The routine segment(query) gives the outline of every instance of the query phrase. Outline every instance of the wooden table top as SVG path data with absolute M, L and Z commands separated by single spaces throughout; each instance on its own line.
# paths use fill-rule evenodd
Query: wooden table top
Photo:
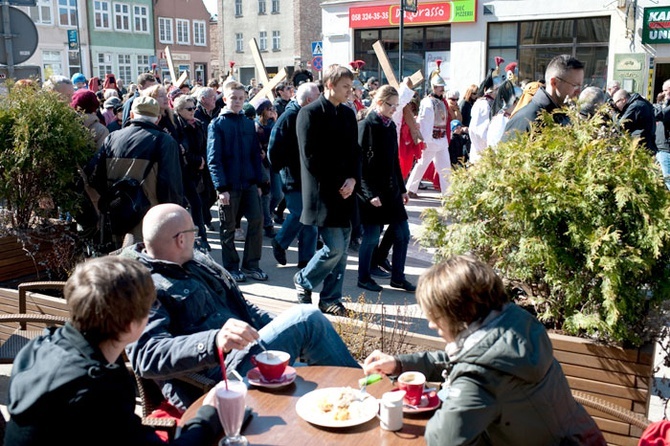
M 287 387 L 272 389 L 250 386 L 247 396 L 247 405 L 253 409 L 254 415 L 250 422 L 242 433 L 252 445 L 280 445 L 303 446 L 311 444 L 328 445 L 338 445 L 345 441 L 349 444 L 394 446 L 399 445 L 425 444 L 423 437 L 426 423 L 434 412 L 425 412 L 418 414 L 405 414 L 403 428 L 397 432 L 391 432 L 380 429 L 378 417 L 358 426 L 346 428 L 328 428 L 312 425 L 298 416 L 295 409 L 296 403 L 300 397 L 316 389 L 332 387 L 358 387 L 358 380 L 364 376 L 361 369 L 325 366 L 296 367 L 298 375 L 295 381 Z M 383 393 L 394 389 L 391 382 L 386 376 L 383 380 L 367 387 L 367 393 L 379 399 Z M 183 423 L 193 418 L 204 400 L 204 395 L 187 409 L 180 423 Z

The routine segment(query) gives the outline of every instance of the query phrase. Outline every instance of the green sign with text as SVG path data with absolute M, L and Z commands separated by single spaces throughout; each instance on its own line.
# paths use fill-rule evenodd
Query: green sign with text
M 644 8 L 644 14 L 642 36 L 642 44 L 665 44 L 670 43 L 670 7 L 653 7 L 653 8 Z

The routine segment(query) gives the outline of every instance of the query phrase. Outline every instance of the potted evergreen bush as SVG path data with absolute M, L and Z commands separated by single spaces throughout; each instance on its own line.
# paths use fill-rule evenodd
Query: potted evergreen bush
M 61 262 L 76 251 L 76 232 L 57 219 L 59 210 L 75 215 L 82 202 L 82 191 L 75 187 L 79 177 L 78 169 L 92 157 L 95 148 L 91 134 L 83 125 L 80 115 L 61 99 L 57 93 L 43 90 L 29 85 L 21 86 L 8 82 L 6 94 L 0 96 L 0 202 L 2 210 L 0 217 L 0 235 L 9 236 L 19 241 L 22 249 L 31 259 L 37 270 L 41 269 L 39 262 L 56 262 L 57 268 L 68 268 Z
M 670 194 L 663 184 L 662 175 L 653 158 L 636 139 L 622 134 L 603 113 L 587 120 L 573 110 L 569 112 L 572 124 L 565 127 L 556 124 L 546 112 L 531 131 L 485 152 L 478 164 L 453 172 L 449 193 L 439 208 L 425 211 L 420 241 L 424 246 L 436 248 L 437 259 L 456 254 L 472 253 L 497 269 L 520 304 L 527 308 L 549 327 L 566 334 L 598 341 L 594 343 L 582 339 L 569 346 L 565 335 L 554 343 L 555 356 L 561 362 L 572 387 L 605 394 L 605 387 L 616 381 L 607 397 L 631 409 L 646 409 L 652 359 L 636 350 L 611 348 L 596 359 L 576 355 L 599 351 L 597 343 L 625 347 L 638 347 L 653 338 L 664 324 L 650 323 L 650 315 L 660 315 L 659 305 L 670 297 Z M 596 386 L 588 383 L 599 365 L 608 365 Z M 621 358 L 631 361 L 625 364 L 613 362 Z

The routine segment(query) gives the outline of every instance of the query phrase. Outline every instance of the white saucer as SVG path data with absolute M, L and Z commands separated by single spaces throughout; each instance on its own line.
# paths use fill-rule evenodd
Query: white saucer
M 282 376 L 277 380 L 272 382 L 265 380 L 260 373 L 259 369 L 257 367 L 250 370 L 247 374 L 247 378 L 249 383 L 255 386 L 270 388 L 276 388 L 286 386 L 292 383 L 297 378 L 297 371 L 292 366 L 287 366 Z

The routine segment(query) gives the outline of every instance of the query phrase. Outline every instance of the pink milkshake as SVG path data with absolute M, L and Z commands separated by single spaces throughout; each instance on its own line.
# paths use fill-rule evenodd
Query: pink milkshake
M 225 383 L 221 382 L 216 385 L 215 398 L 218 414 L 226 436 L 220 444 L 225 445 L 244 445 L 248 444 L 246 438 L 240 435 L 240 432 L 243 421 L 245 409 L 245 399 L 247 391 L 247 387 L 243 382 L 237 381 L 228 381 L 228 390 Z

